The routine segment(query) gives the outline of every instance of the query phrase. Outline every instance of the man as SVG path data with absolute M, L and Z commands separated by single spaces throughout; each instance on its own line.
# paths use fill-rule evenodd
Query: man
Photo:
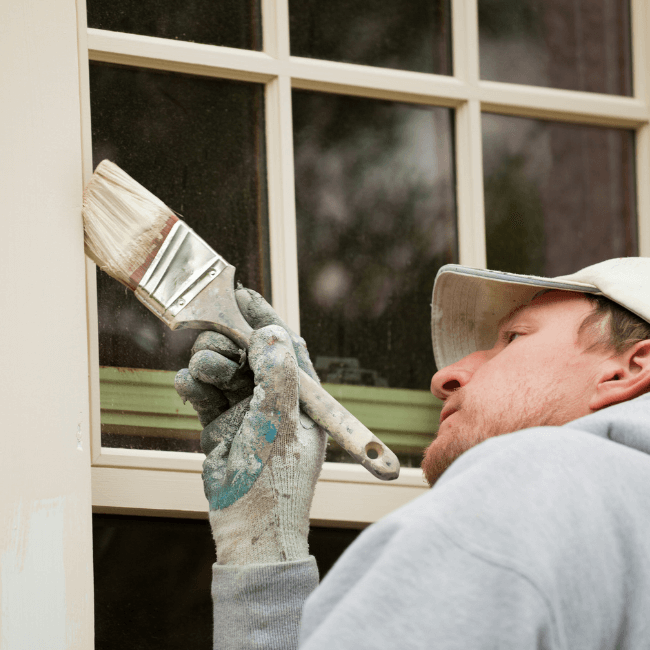
M 257 384 L 253 398 L 239 401 L 251 384 L 234 360 L 236 351 L 213 333 L 200 334 L 189 370 L 178 374 L 178 391 L 192 400 L 207 426 L 201 438 L 207 455 L 204 476 L 218 558 L 214 568 L 215 648 L 289 648 L 297 645 L 307 648 L 572 648 L 627 649 L 647 647 L 650 639 L 650 375 L 650 258 L 610 260 L 555 281 L 451 266 L 441 268 L 434 287 L 432 326 L 438 371 L 432 381 L 432 392 L 445 401 L 437 437 L 425 452 L 423 468 L 432 490 L 366 530 L 341 558 L 318 588 L 316 569 L 306 547 L 309 505 L 323 454 L 324 433 L 298 413 L 295 366 L 310 367 L 304 347 L 257 295 L 240 289 L 237 297 L 243 314 L 256 329 L 248 356 Z M 265 425 L 270 419 L 281 423 L 276 437 L 269 441 Z

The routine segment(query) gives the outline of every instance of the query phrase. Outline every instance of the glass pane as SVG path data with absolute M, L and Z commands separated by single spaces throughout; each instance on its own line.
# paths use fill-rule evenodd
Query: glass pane
M 210 590 L 215 549 L 208 520 L 201 520 L 93 514 L 93 554 L 95 633 L 95 650 L 180 650 L 213 650 L 213 609 Z M 321 580 L 342 553 L 360 534 L 360 530 L 312 527 L 308 538 L 310 554 L 315 556 Z
M 572 273 L 584 267 L 612 257 L 638 255 L 634 174 L 634 136 L 633 131 L 573 125 L 529 119 L 483 114 L 483 143 L 487 253 L 488 268 L 521 273 L 550 276 Z
M 186 0 L 179 2 L 164 0 L 87 0 L 87 25 L 92 28 L 215 45 L 258 50 L 262 50 L 262 32 L 259 0 L 220 0 L 216 2 L 209 0 Z
M 173 209 L 217 251 L 237 268 L 237 280 L 270 298 L 268 227 L 267 222 L 263 86 L 103 64 L 91 64 L 90 72 L 93 154 L 95 165 L 105 158 L 114 161 Z M 190 347 L 198 333 L 191 330 L 172 332 L 137 300 L 133 294 L 103 272 L 98 271 L 99 350 L 101 366 L 175 371 L 187 365 Z M 150 435 L 166 435 L 152 430 L 145 440 L 114 436 L 105 428 L 104 445 L 198 450 L 197 438 L 165 446 Z M 129 394 L 135 399 L 135 385 Z M 102 394 L 102 408 L 110 408 L 105 403 Z
M 457 239 L 455 213 L 452 110 L 305 92 L 294 92 L 293 103 L 301 329 L 322 382 L 427 391 L 434 368 L 431 348 L 430 309 L 432 285 L 439 266 L 457 260 Z
M 362 3 L 351 3 L 344 0 L 331 0 L 327 2 L 316 0 L 290 0 L 290 24 L 291 54 L 297 56 L 447 75 L 452 74 L 451 59 L 450 0 L 410 0 L 406 2 L 394 2 L 387 0 L 367 0 Z
M 479 0 L 480 57 L 481 75 L 482 79 L 628 96 L 632 95 L 632 74 L 630 32 L 630 0 L 519 0 Z

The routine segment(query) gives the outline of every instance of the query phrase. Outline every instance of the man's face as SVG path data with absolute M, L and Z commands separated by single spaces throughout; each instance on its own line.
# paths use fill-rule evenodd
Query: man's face
M 425 452 L 422 467 L 429 484 L 433 484 L 450 464 L 465 451 L 487 438 L 535 426 L 564 424 L 591 412 L 588 405 L 595 388 L 601 362 L 610 355 L 604 352 L 586 352 L 582 343 L 578 341 L 578 329 L 582 321 L 592 310 L 591 305 L 580 293 L 553 291 L 537 297 L 526 306 L 515 311 L 499 326 L 498 339 L 493 349 L 476 352 L 437 372 L 432 378 L 431 392 L 445 402 L 441 414 L 438 435 Z

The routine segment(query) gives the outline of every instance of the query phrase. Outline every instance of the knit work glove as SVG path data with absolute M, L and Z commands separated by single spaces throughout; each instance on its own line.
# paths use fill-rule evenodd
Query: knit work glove
M 327 436 L 314 422 L 299 410 L 299 366 L 318 382 L 303 340 L 289 329 L 260 295 L 251 290 L 237 289 L 235 295 L 242 314 L 255 330 L 251 337 L 247 357 L 230 339 L 216 332 L 202 332 L 193 346 L 189 369 L 183 369 L 176 375 L 176 390 L 184 400 L 190 399 L 204 428 L 201 435 L 201 447 L 206 456 L 203 467 L 204 490 L 210 505 L 210 519 L 219 564 L 248 565 L 300 560 L 308 557 L 309 512 L 317 479 L 323 463 Z

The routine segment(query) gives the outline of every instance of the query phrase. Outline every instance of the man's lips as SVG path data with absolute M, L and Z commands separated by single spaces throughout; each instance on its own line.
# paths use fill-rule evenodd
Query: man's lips
M 445 406 L 442 410 L 440 415 L 439 424 L 440 425 L 451 415 L 459 410 L 458 408 L 451 406 Z

